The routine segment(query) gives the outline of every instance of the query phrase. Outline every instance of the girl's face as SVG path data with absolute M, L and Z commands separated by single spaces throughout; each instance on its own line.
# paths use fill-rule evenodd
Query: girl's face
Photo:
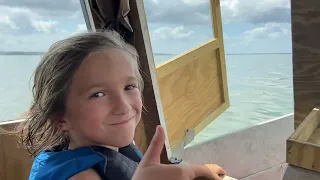
M 71 140 L 70 146 L 73 148 L 96 145 L 119 147 L 123 147 L 131 143 L 133 140 L 135 129 L 140 119 L 142 110 L 142 103 L 141 94 L 138 88 L 138 80 L 135 75 L 134 68 L 128 55 L 117 49 L 108 49 L 108 50 L 96 52 L 88 56 L 82 63 L 75 73 L 68 91 L 66 102 L 66 111 L 62 120 L 62 128 L 68 132 Z

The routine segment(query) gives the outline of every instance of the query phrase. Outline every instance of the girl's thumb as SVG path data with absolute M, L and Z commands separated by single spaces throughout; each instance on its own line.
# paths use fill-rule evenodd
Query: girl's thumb
M 163 128 L 161 126 L 157 126 L 155 135 L 154 136 L 143 158 L 140 164 L 142 167 L 148 166 L 152 164 L 160 164 L 160 157 L 165 141 L 165 136 Z

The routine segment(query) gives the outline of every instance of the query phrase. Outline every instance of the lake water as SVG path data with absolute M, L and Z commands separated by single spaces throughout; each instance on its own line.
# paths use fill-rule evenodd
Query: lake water
M 292 70 L 292 54 L 267 54 L 263 55 L 226 55 L 227 75 L 231 107 L 207 127 L 198 135 L 193 143 L 197 143 L 248 127 L 253 126 L 264 121 L 277 117 L 288 114 L 293 112 L 293 93 Z M 11 120 L 15 119 L 28 109 L 31 99 L 31 89 L 32 81 L 31 77 L 35 68 L 40 60 L 40 56 L 36 55 L 32 56 L 4 56 L 0 55 L 0 121 Z M 155 57 L 156 65 L 166 60 L 171 56 L 159 55 Z

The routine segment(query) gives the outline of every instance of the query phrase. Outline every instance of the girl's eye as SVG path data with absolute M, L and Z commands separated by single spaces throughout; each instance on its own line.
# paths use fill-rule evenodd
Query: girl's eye
M 135 85 L 129 85 L 125 87 L 126 92 L 127 91 L 132 90 L 138 87 Z
M 104 93 L 100 92 L 96 93 L 94 93 L 91 97 L 95 98 L 102 97 L 105 95 Z

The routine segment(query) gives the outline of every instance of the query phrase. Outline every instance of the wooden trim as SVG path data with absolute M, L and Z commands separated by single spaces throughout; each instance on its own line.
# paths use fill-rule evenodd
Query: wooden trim
M 320 119 L 319 114 L 319 108 L 317 107 L 315 108 L 314 108 L 295 131 L 291 137 L 290 138 L 300 141 L 307 141 L 313 132 L 319 125 L 320 124 L 319 120 L 317 121 L 313 120 L 316 119 Z
M 220 4 L 220 0 L 210 0 L 211 12 L 212 27 L 214 31 L 214 37 L 219 39 L 223 39 L 222 23 L 221 16 Z
M 223 35 L 222 20 L 221 11 L 220 0 L 211 0 L 211 14 L 212 24 L 214 31 L 214 37 L 218 39 L 219 41 L 219 51 L 217 51 L 217 57 L 218 57 L 222 58 L 220 59 L 221 65 L 220 63 L 221 69 L 222 80 L 224 96 L 224 101 L 228 104 L 230 104 L 229 99 L 228 90 L 227 75 L 226 70 L 225 55 L 223 39 Z
M 144 152 L 146 151 L 146 147 L 148 147 L 155 133 L 156 126 L 161 125 L 166 129 L 164 117 L 159 116 L 159 112 L 163 112 L 159 93 L 156 73 L 153 54 L 148 28 L 145 12 L 143 0 L 130 0 L 130 11 L 129 15 L 130 23 L 134 31 L 135 37 L 134 43 L 140 57 L 140 61 L 141 69 L 144 75 L 145 88 L 143 94 L 144 100 L 144 104 L 147 109 L 147 113 L 143 113 L 141 122 L 143 124 L 144 132 L 140 132 L 140 144 L 136 145 Z M 169 158 L 171 157 L 171 153 L 170 146 L 166 135 L 166 148 L 164 148 L 162 153 L 161 158 L 162 163 L 170 163 Z M 143 131 L 141 128 L 140 131 Z
M 304 168 L 320 172 L 320 143 L 319 139 L 320 135 L 320 114 L 319 107 L 315 107 L 307 116 L 297 128 L 293 134 L 289 138 L 287 141 L 287 163 Z
M 319 159 L 320 155 L 320 146 L 306 142 L 307 143 L 303 143 L 291 140 L 287 140 L 287 147 L 286 162 L 291 165 L 297 166 L 302 168 L 307 169 L 318 172 L 320 172 L 320 163 Z
M 304 141 L 297 140 L 295 139 L 289 138 L 288 141 L 289 141 L 300 144 L 307 145 L 315 147 L 320 148 L 320 144 L 316 144 Z
M 189 50 L 182 54 L 172 58 L 168 61 L 157 66 L 156 69 L 158 78 L 161 78 L 176 71 L 181 68 L 191 63 L 196 59 L 197 59 L 203 54 L 207 54 L 219 48 L 219 40 L 217 39 L 213 39 L 196 47 Z M 185 59 L 183 61 L 179 60 L 181 59 Z

